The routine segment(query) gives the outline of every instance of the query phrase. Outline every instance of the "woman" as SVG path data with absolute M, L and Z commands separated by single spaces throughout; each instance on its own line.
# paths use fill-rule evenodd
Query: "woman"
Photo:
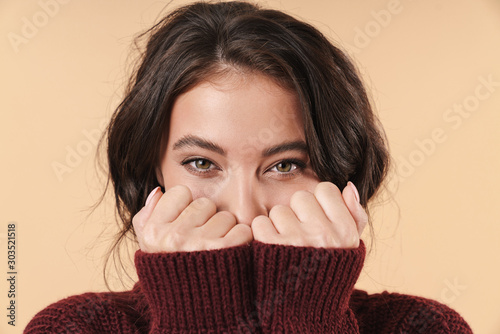
M 456 312 L 436 302 L 422 298 L 388 293 L 371 295 L 353 288 L 363 265 L 365 247 L 360 237 L 368 221 L 366 209 L 386 175 L 389 159 L 382 132 L 372 111 L 361 81 L 348 58 L 312 27 L 278 11 L 264 10 L 245 2 L 197 3 L 176 10 L 151 29 L 146 50 L 125 98 L 113 116 L 107 134 L 110 175 L 123 228 L 120 239 L 132 233 L 139 245 L 135 260 L 139 281 L 130 292 L 91 293 L 70 297 L 48 307 L 35 316 L 26 329 L 26 333 L 54 332 L 165 333 L 209 332 L 214 333 L 308 333 L 471 333 L 470 328 Z

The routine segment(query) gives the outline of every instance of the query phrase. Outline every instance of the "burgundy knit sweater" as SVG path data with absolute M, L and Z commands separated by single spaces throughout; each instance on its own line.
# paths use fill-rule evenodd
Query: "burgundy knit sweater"
M 135 260 L 139 281 L 131 291 L 121 292 L 87 293 L 67 298 L 49 306 L 34 317 L 25 329 L 25 333 L 473 333 L 458 313 L 439 303 L 423 298 L 386 292 L 372 295 L 353 289 L 364 262 L 365 248 L 363 242 L 358 249 L 324 249 L 275 245 L 254 242 L 249 245 L 211 251 L 151 254 L 137 251 Z

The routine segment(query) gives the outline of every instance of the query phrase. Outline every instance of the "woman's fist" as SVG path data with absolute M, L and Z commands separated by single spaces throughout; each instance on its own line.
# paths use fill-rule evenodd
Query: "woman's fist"
M 193 201 L 192 194 L 188 187 L 180 185 L 171 188 L 163 194 L 159 187 L 152 191 L 147 200 L 145 206 L 133 217 L 133 224 L 141 250 L 145 252 L 171 252 L 208 250 L 232 247 L 248 243 L 253 239 L 266 243 L 310 247 L 335 248 L 355 248 L 359 246 L 360 236 L 368 221 L 367 214 L 359 202 L 359 195 L 354 185 L 350 181 L 342 192 L 331 182 L 321 182 L 316 186 L 314 193 L 303 190 L 297 192 L 292 195 L 289 206 L 281 205 L 274 206 L 267 216 L 257 216 L 250 226 L 237 223 L 234 215 L 226 211 L 217 211 L 216 205 L 208 198 L 199 198 Z
M 337 248 L 358 248 L 361 234 L 367 223 L 368 219 L 367 214 L 359 202 L 359 195 L 354 185 L 350 181 L 342 192 L 333 184 L 329 182 L 321 182 L 316 187 L 313 193 L 304 190 L 294 193 L 290 200 L 290 206 L 278 205 L 272 208 L 268 216 L 259 216 L 254 219 L 251 226 L 255 240 L 266 243 L 310 247 Z
M 252 232 L 249 225 L 237 224 L 234 216 L 226 211 L 216 212 L 216 205 L 207 198 L 199 198 L 193 201 L 191 192 L 187 186 L 178 185 L 171 188 L 163 194 L 159 187 L 152 191 L 148 197 L 146 204 L 133 218 L 133 223 L 140 249 L 146 253 L 161 252 L 198 251 L 232 247 L 248 243 L 252 240 Z

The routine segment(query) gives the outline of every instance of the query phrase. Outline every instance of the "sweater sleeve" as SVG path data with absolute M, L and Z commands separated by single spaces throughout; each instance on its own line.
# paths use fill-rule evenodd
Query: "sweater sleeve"
M 108 292 L 106 293 L 86 293 L 68 297 L 50 305 L 36 314 L 26 327 L 23 333 L 28 334 L 65 333 L 78 333 L 82 334 L 103 333 L 136 333 L 146 326 L 136 314 L 130 317 L 130 311 L 135 312 L 138 305 L 135 294 L 126 292 Z
M 364 291 L 359 290 L 355 290 L 352 296 L 350 303 L 351 307 L 357 316 L 359 326 L 362 333 L 400 333 L 415 334 L 420 333 L 437 334 L 472 334 L 472 330 L 463 318 L 457 312 L 445 305 L 433 300 L 426 298 L 395 293 L 384 292 L 375 294 L 369 294 Z
M 264 333 L 359 333 L 357 322 L 354 314 L 349 307 L 349 302 L 354 285 L 358 278 L 363 265 L 365 253 L 365 247 L 363 243 L 356 249 L 331 249 L 274 245 L 254 242 L 254 262 L 256 293 L 256 301 L 259 323 Z
M 140 285 L 145 297 L 149 309 L 151 324 L 150 333 L 195 333 L 250 332 L 247 326 L 249 322 L 248 317 L 252 312 L 254 295 L 252 291 L 251 247 L 245 245 L 231 248 L 210 251 L 165 253 L 145 253 L 140 250 L 136 252 L 135 261 Z

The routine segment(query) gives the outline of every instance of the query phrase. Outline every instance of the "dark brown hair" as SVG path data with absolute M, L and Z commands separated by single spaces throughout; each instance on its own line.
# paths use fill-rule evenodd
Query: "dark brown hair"
M 342 189 L 350 179 L 359 190 L 362 205 L 366 206 L 381 184 L 387 172 L 389 158 L 384 135 L 372 110 L 365 89 L 355 68 L 345 53 L 333 45 L 315 28 L 280 11 L 263 9 L 249 2 L 236 2 L 194 3 L 175 10 L 139 37 L 148 39 L 142 58 L 130 82 L 124 99 L 113 115 L 106 134 L 110 178 L 113 185 L 117 210 L 122 226 L 113 248 L 130 233 L 135 238 L 131 219 L 143 206 L 149 192 L 159 184 L 155 171 L 162 153 L 162 140 L 169 128 L 170 112 L 176 97 L 198 83 L 229 68 L 265 74 L 298 94 L 302 108 L 306 139 L 313 169 L 321 180 L 332 182 Z

